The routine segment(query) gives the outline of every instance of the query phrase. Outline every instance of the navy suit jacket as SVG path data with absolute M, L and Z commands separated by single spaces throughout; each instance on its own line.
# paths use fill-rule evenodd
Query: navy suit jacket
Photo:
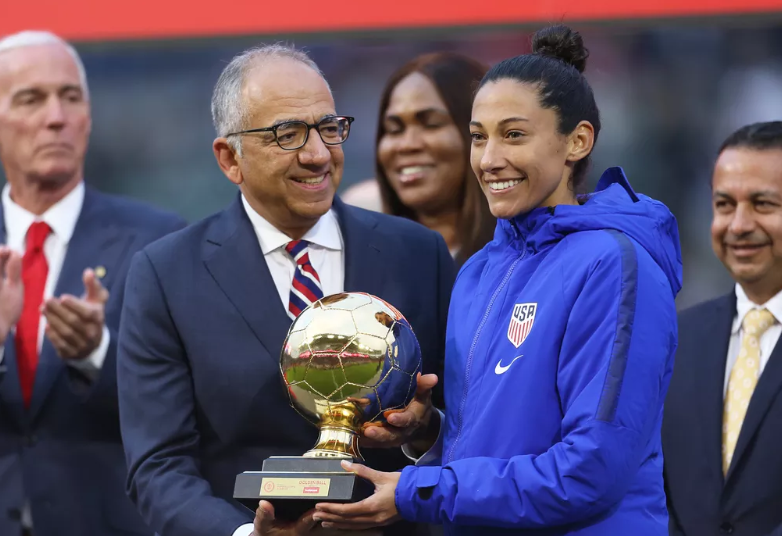
M 679 317 L 679 343 L 673 375 L 666 401 L 663 426 L 663 447 L 665 462 L 665 478 L 671 522 L 671 534 L 677 536 L 712 536 L 731 534 L 737 536 L 782 536 L 782 339 L 777 343 L 762 373 L 751 400 L 740 433 L 732 462 L 726 477 L 722 475 L 721 448 L 724 380 L 731 327 L 736 311 L 736 295 L 732 293 L 683 311 Z
M 239 197 L 226 210 L 148 247 L 135 256 L 128 278 L 119 345 L 118 369 L 121 422 L 129 469 L 129 493 L 148 525 L 163 536 L 231 536 L 240 525 L 251 522 L 255 513 L 232 500 L 235 476 L 245 470 L 260 470 L 265 458 L 275 455 L 300 455 L 315 445 L 316 429 L 291 408 L 280 378 L 279 354 L 291 322 L 280 299 L 249 219 Z M 352 207 L 335 200 L 334 204 L 345 246 L 345 291 L 365 291 L 387 300 L 405 314 L 418 337 L 424 359 L 425 372 L 438 372 L 444 350 L 446 318 L 455 268 L 441 236 L 413 222 Z M 364 450 L 368 465 L 389 471 L 407 464 L 399 449 Z
M 112 339 L 98 380 L 92 382 L 61 360 L 48 339 L 44 338 L 36 374 L 31 405 L 25 410 L 21 394 L 12 335 L 6 339 L 4 361 L 6 372 L 0 383 L 0 535 L 16 536 L 21 534 L 21 514 L 25 497 L 30 501 L 36 536 L 144 535 L 150 533 L 124 493 L 126 469 L 119 428 L 116 375 L 116 356 L 119 322 L 126 274 L 133 254 L 154 240 L 185 225 L 181 218 L 139 203 L 104 194 L 87 187 L 84 200 L 55 291 L 56 296 L 67 293 L 81 297 L 84 291 L 82 273 L 86 268 L 105 267 L 106 274 L 102 281 L 111 293 L 106 309 L 106 323 Z M 0 243 L 5 243 L 4 215 L 0 204 Z

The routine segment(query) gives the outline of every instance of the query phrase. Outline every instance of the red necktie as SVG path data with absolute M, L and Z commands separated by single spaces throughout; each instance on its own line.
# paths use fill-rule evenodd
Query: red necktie
M 22 263 L 22 278 L 24 286 L 24 304 L 20 318 L 16 326 L 15 341 L 15 348 L 21 388 L 25 407 L 29 407 L 32 396 L 35 374 L 39 359 L 38 344 L 39 327 L 41 314 L 40 309 L 42 303 L 45 285 L 48 274 L 48 266 L 43 249 L 44 242 L 52 230 L 45 222 L 35 222 L 29 227 L 26 237 L 26 248 Z

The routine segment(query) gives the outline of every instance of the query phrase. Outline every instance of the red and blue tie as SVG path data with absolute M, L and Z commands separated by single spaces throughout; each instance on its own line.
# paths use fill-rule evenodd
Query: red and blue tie
M 308 251 L 308 242 L 303 240 L 297 240 L 288 243 L 285 249 L 296 263 L 296 267 L 293 278 L 289 301 L 288 314 L 294 320 L 305 308 L 323 297 L 323 293 L 319 276 L 310 261 Z

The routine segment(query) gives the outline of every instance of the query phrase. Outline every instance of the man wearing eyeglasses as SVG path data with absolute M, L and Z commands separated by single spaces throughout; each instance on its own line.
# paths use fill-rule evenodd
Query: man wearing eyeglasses
M 291 408 L 281 381 L 278 361 L 282 345 L 293 318 L 317 298 L 344 291 L 363 291 L 379 296 L 399 308 L 409 319 L 421 344 L 425 372 L 437 372 L 444 352 L 445 322 L 455 267 L 441 237 L 416 223 L 347 206 L 335 198 L 344 164 L 342 145 L 348 138 L 353 118 L 337 115 L 331 92 L 316 64 L 302 51 L 277 45 L 252 49 L 235 58 L 224 70 L 214 89 L 212 111 L 218 137 L 212 145 L 219 167 L 240 192 L 227 209 L 143 250 L 134 257 L 128 278 L 119 345 L 118 377 L 122 431 L 129 467 L 129 494 L 150 527 L 164 536 L 242 536 L 270 534 L 326 534 L 308 518 L 292 524 L 273 520 L 273 513 L 259 508 L 258 516 L 231 499 L 237 473 L 259 469 L 269 456 L 301 455 L 315 444 L 317 431 Z M 400 451 L 364 449 L 368 465 L 389 470 L 401 469 L 406 459 Z M 387 527 L 386 534 L 415 535 L 414 526 Z

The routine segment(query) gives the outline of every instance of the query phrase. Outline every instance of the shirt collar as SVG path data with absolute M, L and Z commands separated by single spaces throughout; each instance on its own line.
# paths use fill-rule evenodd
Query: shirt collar
M 18 205 L 11 199 L 9 183 L 5 185 L 2 192 L 2 204 L 5 217 L 5 223 L 8 245 L 13 249 L 20 251 L 24 249 L 24 242 L 28 229 L 34 222 L 43 221 L 52 229 L 53 234 L 66 244 L 70 241 L 83 205 L 85 193 L 85 187 L 82 181 L 75 188 L 41 215 L 37 216 Z
M 290 242 L 291 238 L 275 227 L 253 209 L 243 194 L 241 197 L 244 208 L 252 224 L 264 255 L 283 247 Z M 317 223 L 301 238 L 312 244 L 328 249 L 339 251 L 343 249 L 342 237 L 337 219 L 332 208 L 320 218 Z
M 733 321 L 732 332 L 734 334 L 738 333 L 741 327 L 743 320 L 747 313 L 754 309 L 767 309 L 775 318 L 777 323 L 782 323 L 782 292 L 778 293 L 764 304 L 760 305 L 756 304 L 750 300 L 741 286 L 737 283 L 735 287 L 735 291 L 737 300 L 736 307 L 737 314 Z

